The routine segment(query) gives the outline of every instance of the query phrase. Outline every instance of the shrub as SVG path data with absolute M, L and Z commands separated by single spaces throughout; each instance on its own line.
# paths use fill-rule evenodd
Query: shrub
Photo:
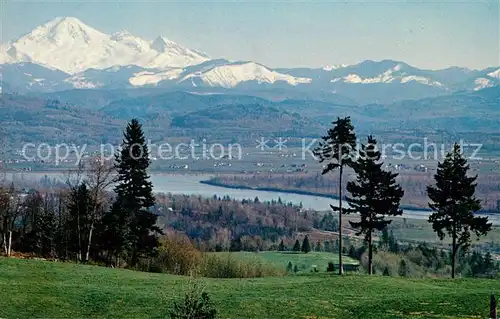
M 403 277 L 407 277 L 408 276 L 410 272 L 409 267 L 405 259 L 401 259 L 399 266 L 398 271 L 399 276 Z
M 171 307 L 169 311 L 169 318 L 174 319 L 215 319 L 217 316 L 217 311 L 214 304 L 207 293 L 203 291 L 199 285 L 193 285 L 185 295 L 183 300 L 175 301 Z
M 391 276 L 391 274 L 389 268 L 386 266 L 383 271 L 383 276 Z
M 385 251 L 380 251 L 373 254 L 373 267 L 377 273 L 393 275 L 400 274 L 402 259 L 406 264 L 405 271 L 406 277 L 422 277 L 426 274 L 425 269 L 413 263 L 407 259 L 402 255 L 389 252 Z M 361 265 L 366 271 L 368 263 L 367 253 L 362 255 L 361 261 Z M 385 271 L 387 268 L 387 272 Z
M 334 263 L 332 262 L 328 262 L 327 270 L 325 271 L 329 272 L 333 272 L 335 271 L 334 267 Z
M 202 254 L 194 247 L 189 238 L 181 234 L 171 233 L 160 239 L 160 245 L 157 256 L 152 258 L 149 262 L 149 271 L 155 272 L 168 273 L 179 275 L 190 275 L 199 272 L 199 266 L 202 261 Z
M 266 263 L 261 260 L 240 260 L 236 259 L 230 254 L 218 255 L 208 254 L 204 256 L 201 269 L 201 275 L 205 277 L 216 278 L 247 278 L 284 275 L 284 271 L 272 265 Z

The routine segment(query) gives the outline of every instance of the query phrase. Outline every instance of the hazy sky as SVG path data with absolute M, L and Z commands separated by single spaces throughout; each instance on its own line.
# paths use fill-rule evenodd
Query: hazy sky
M 423 2 L 376 1 L 261 1 L 241 2 L 231 1 L 209 2 L 193 1 L 189 2 L 145 1 L 128 2 L 108 1 L 104 3 L 84 1 L 30 1 L 2 0 L 2 42 L 7 42 L 58 16 L 72 16 L 101 31 L 109 33 L 125 29 L 136 35 L 149 39 L 162 35 L 183 45 L 201 50 L 213 57 L 222 57 L 234 60 L 255 60 L 271 67 L 291 67 L 301 66 L 318 67 L 329 64 L 354 64 L 366 59 L 378 60 L 387 59 L 401 60 L 421 68 L 444 68 L 452 65 L 476 68 L 500 65 L 500 21 L 499 1 L 445 1 L 439 0 Z

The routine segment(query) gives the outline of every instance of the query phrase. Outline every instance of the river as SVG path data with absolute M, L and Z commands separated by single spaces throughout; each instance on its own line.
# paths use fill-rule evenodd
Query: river
M 154 192 L 194 195 L 199 195 L 205 197 L 211 197 L 215 195 L 219 197 L 228 196 L 237 200 L 259 198 L 260 201 L 266 201 L 277 200 L 281 197 L 282 202 L 297 204 L 302 203 L 303 207 L 306 208 L 321 211 L 331 211 L 330 205 L 338 205 L 338 200 L 318 196 L 288 193 L 273 191 L 265 191 L 229 188 L 204 184 L 199 182 L 209 179 L 212 175 L 202 174 L 178 174 L 154 173 L 150 175 L 154 186 Z M 51 179 L 62 180 L 63 175 L 58 172 L 43 173 L 35 172 L 23 173 L 7 174 L 7 179 L 20 181 L 24 180 L 37 181 L 46 176 Z M 419 210 L 403 209 L 403 217 L 414 219 L 426 219 L 431 211 Z M 500 215 L 488 215 L 491 221 L 496 225 L 500 225 Z

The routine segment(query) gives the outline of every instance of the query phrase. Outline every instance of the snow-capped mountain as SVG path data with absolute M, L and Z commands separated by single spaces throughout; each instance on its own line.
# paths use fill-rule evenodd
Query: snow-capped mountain
M 485 70 L 482 74 L 474 79 L 474 86 L 473 90 L 476 91 L 486 88 L 490 88 L 491 87 L 500 85 L 500 68 L 496 68 L 494 69 L 490 68 Z
M 341 97 L 359 103 L 385 103 L 406 99 L 417 99 L 448 94 L 457 91 L 472 91 L 500 85 L 500 69 L 496 67 L 479 70 L 453 67 L 442 70 L 425 70 L 413 67 L 403 62 L 390 60 L 374 61 L 368 60 L 352 65 L 337 64 L 318 68 L 285 68 L 273 69 L 254 61 L 230 61 L 223 59 L 212 59 L 207 55 L 197 50 L 184 47 L 162 36 L 151 41 L 143 39 L 123 30 L 109 35 L 95 29 L 74 18 L 56 18 L 14 41 L 0 45 L 0 69 L 3 73 L 2 86 L 16 92 L 37 91 L 44 92 L 71 89 L 104 89 L 152 87 L 205 92 L 225 90 L 244 90 L 246 94 L 263 90 L 276 91 L 276 96 L 311 96 L 329 100 L 329 96 Z
M 491 72 L 487 74 L 490 77 L 500 79 L 500 67 L 499 69 L 495 69 L 497 70 Z
M 161 67 L 183 67 L 191 65 L 195 65 L 205 61 L 209 60 L 209 56 L 196 50 L 183 47 L 176 43 L 161 36 L 159 36 L 152 42 L 151 47 L 154 50 L 159 53 L 145 66 L 150 68 Z
M 360 77 L 359 75 L 351 73 L 346 76 L 336 78 L 331 80 L 333 83 L 341 81 L 345 83 L 359 83 L 363 84 L 378 83 L 392 83 L 394 82 L 405 83 L 413 81 L 423 84 L 433 86 L 441 87 L 444 85 L 437 81 L 433 81 L 431 78 L 422 76 L 415 75 L 411 75 L 401 71 L 401 64 L 397 64 L 397 65 L 373 77 Z
M 137 65 L 151 68 L 182 67 L 193 64 L 198 64 L 209 59 L 206 55 L 190 49 L 185 48 L 173 42 L 161 37 L 153 41 L 148 41 L 132 35 L 125 30 L 111 35 L 105 34 L 87 25 L 75 18 L 57 18 L 36 28 L 31 32 L 8 44 L 2 46 L 2 52 L 0 56 L 0 63 L 30 62 L 35 63 L 51 68 L 56 68 L 68 73 L 73 74 L 92 68 L 97 69 L 104 69 L 114 66 Z
M 199 72 L 190 73 L 182 78 L 179 83 L 191 82 L 195 87 L 201 84 L 212 87 L 233 88 L 245 82 L 255 81 L 259 84 L 267 83 L 268 84 L 273 84 L 277 82 L 281 82 L 293 86 L 300 84 L 307 84 L 312 81 L 310 78 L 296 77 L 289 75 L 276 72 L 260 64 L 252 62 L 234 62 L 218 66 Z
M 164 69 L 144 68 L 136 66 L 116 66 L 102 70 L 90 69 L 67 78 L 63 81 L 70 84 L 75 88 L 109 88 L 130 87 L 179 85 L 183 87 L 203 87 L 224 88 L 229 89 L 248 82 L 253 82 L 259 84 L 272 84 L 280 82 L 283 84 L 293 86 L 310 83 L 312 79 L 295 77 L 273 71 L 266 67 L 257 63 L 251 62 L 230 62 L 226 60 L 215 60 L 214 63 L 209 62 L 190 68 L 172 68 Z

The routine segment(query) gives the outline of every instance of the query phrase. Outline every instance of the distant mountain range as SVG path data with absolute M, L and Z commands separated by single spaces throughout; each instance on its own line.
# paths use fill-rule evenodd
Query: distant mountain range
M 2 92 L 43 93 L 77 89 L 99 89 L 103 90 L 141 88 L 156 88 L 168 91 L 183 91 L 207 94 L 224 93 L 251 95 L 277 100 L 304 97 L 322 101 L 346 104 L 389 103 L 401 100 L 426 98 L 450 94 L 459 91 L 475 91 L 500 85 L 500 68 L 496 66 L 482 70 L 453 67 L 441 70 L 421 70 L 402 62 L 389 60 L 377 61 L 364 61 L 358 64 L 319 68 L 284 68 L 274 69 L 253 61 L 230 61 L 223 59 L 214 59 L 197 50 L 184 47 L 161 36 L 152 41 L 142 39 L 124 30 L 110 35 L 100 32 L 75 18 L 57 18 L 0 47 L 0 71 L 2 75 Z
M 422 141 L 423 136 L 433 141 L 457 141 L 464 139 L 470 142 L 486 144 L 483 148 L 500 152 L 498 144 L 500 119 L 500 86 L 477 91 L 464 92 L 412 101 L 402 101 L 387 105 L 375 104 L 361 106 L 343 105 L 312 100 L 290 99 L 279 101 L 272 101 L 253 96 L 224 94 L 207 95 L 182 92 L 172 92 L 157 94 L 148 89 L 124 90 L 78 90 L 58 92 L 38 97 L 5 93 L 0 101 L 0 142 L 5 141 L 14 148 L 27 142 L 76 143 L 119 143 L 122 137 L 120 133 L 127 121 L 134 117 L 139 118 L 144 125 L 148 135 L 153 141 L 176 137 L 205 138 L 212 142 L 222 142 L 235 140 L 252 145 L 259 136 L 292 137 L 320 137 L 337 116 L 352 116 L 359 138 L 371 133 L 387 142 Z M 69 99 L 84 100 L 86 93 L 92 93 L 87 103 L 71 103 Z M 61 94 L 62 99 L 50 99 L 56 94 Z M 126 96 L 131 92 L 138 94 Z

